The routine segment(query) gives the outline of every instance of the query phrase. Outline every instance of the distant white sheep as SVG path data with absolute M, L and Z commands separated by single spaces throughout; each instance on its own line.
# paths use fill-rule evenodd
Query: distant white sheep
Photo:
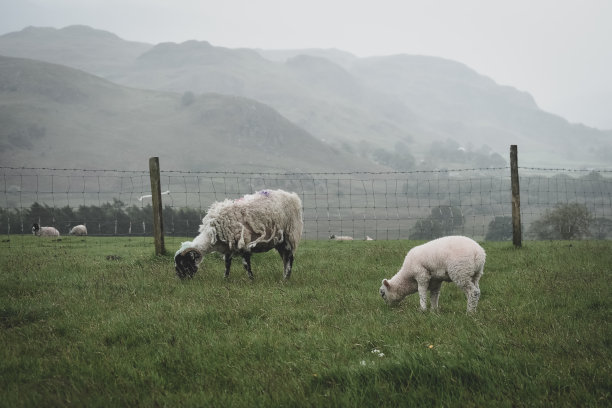
M 353 239 L 353 237 L 349 236 L 341 236 L 331 235 L 330 238 L 331 240 L 342 241 L 352 241 Z
M 59 237 L 60 235 L 59 231 L 56 228 L 52 227 L 40 227 L 38 223 L 34 223 L 32 227 L 32 232 L 35 236 L 46 237 Z
M 437 309 L 439 296 L 442 282 L 453 282 L 465 292 L 467 299 L 467 312 L 475 312 L 480 297 L 479 280 L 483 273 L 486 256 L 484 249 L 477 243 L 471 239 L 463 236 L 449 236 L 434 240 L 411 249 L 408 253 L 400 270 L 389 280 L 383 278 L 380 294 L 387 304 L 394 304 L 400 302 L 404 297 L 418 291 L 421 310 L 427 310 L 427 290 L 431 292 L 431 309 Z
M 77 225 L 71 229 L 69 233 L 70 235 L 81 236 L 86 236 L 87 234 L 87 229 L 85 225 Z
M 297 194 L 278 190 L 264 190 L 235 200 L 226 200 L 212 204 L 203 219 L 199 230 L 200 234 L 192 241 L 183 243 L 175 255 L 175 268 L 178 278 L 191 278 L 196 273 L 204 255 L 214 251 L 223 254 L 225 265 L 225 277 L 229 276 L 232 256 L 239 255 L 243 258 L 243 265 L 249 277 L 253 278 L 250 261 L 253 252 L 265 252 L 275 248 L 281 256 L 284 264 L 284 278 L 289 279 L 296 250 L 300 241 L 303 229 L 302 204 Z

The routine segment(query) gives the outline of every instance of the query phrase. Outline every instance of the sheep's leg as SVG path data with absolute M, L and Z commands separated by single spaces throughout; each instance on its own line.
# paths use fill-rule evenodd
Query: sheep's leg
M 426 311 L 427 309 L 427 293 L 429 285 L 429 281 L 420 281 L 422 282 L 417 281 L 418 287 L 419 298 L 420 302 L 420 306 L 422 311 Z
M 289 248 L 284 245 L 280 245 L 276 247 L 276 248 L 283 261 L 284 270 L 283 277 L 287 281 L 291 275 L 293 262 L 294 260 L 293 251 Z
M 471 291 L 468 296 L 467 309 L 468 312 L 475 312 L 476 310 L 480 295 L 480 291 L 478 287 L 474 285 L 474 287 Z
M 438 304 L 439 298 L 442 282 L 431 282 L 429 287 L 431 294 L 430 301 L 432 310 L 433 309 L 438 309 Z
M 224 254 L 223 257 L 225 264 L 225 272 L 224 277 L 227 278 L 229 277 L 232 259 L 232 258 L 231 254 Z
M 284 268 L 284 279 L 287 280 L 290 278 L 292 270 L 292 266 L 294 258 L 293 254 L 291 251 L 287 250 L 283 252 L 282 251 L 281 256 L 283 260 Z
M 479 289 L 479 281 L 483 274 L 484 264 L 474 275 L 472 278 L 472 282 L 473 282 L 477 289 Z
M 285 261 L 284 274 L 284 279 L 287 280 L 290 278 L 292 271 L 292 267 L 294 259 L 293 253 L 289 253 L 288 257 L 288 261 Z
M 242 253 L 243 260 L 242 262 L 245 269 L 248 275 L 248 276 L 251 280 L 255 278 L 254 277 L 251 269 L 251 265 L 250 261 L 251 255 L 250 253 L 244 253 L 243 255 Z
M 474 284 L 470 281 L 462 288 L 467 298 L 467 312 L 470 313 L 475 312 L 479 300 L 480 294 L 480 290 L 478 286 Z

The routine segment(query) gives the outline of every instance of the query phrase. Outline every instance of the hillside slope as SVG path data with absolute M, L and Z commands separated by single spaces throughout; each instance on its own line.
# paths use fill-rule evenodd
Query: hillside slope
M 144 169 L 150 156 L 159 156 L 164 169 L 203 170 L 343 171 L 364 168 L 361 159 L 336 151 L 293 124 L 269 107 L 251 99 L 215 94 L 196 95 L 142 90 L 123 87 L 84 72 L 62 66 L 32 60 L 0 57 L 0 160 L 3 166 L 65 167 L 119 169 Z

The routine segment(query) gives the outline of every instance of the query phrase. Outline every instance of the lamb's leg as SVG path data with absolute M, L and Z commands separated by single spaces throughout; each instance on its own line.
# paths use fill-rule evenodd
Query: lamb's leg
M 250 261 L 251 255 L 250 253 L 244 253 L 243 255 L 242 253 L 243 260 L 242 262 L 245 269 L 248 275 L 248 276 L 251 280 L 255 278 L 254 277 L 251 269 L 251 265 Z
M 425 281 L 419 282 L 417 280 L 419 297 L 420 302 L 420 306 L 422 311 L 426 311 L 427 309 L 427 293 L 429 285 L 429 282 Z
M 478 287 L 474 285 L 474 287 L 468 296 L 467 309 L 469 313 L 475 312 L 478 304 L 480 295 L 480 291 Z
M 472 313 L 476 311 L 476 310 L 480 295 L 480 290 L 478 286 L 473 284 L 472 282 L 469 282 L 462 288 L 467 298 L 467 312 Z
M 433 309 L 438 309 L 438 304 L 439 298 L 442 282 L 431 282 L 429 287 L 431 294 L 430 301 L 432 310 Z
M 229 277 L 232 259 L 232 258 L 231 254 L 225 254 L 223 257 L 225 264 L 225 272 L 224 277 L 227 278 Z

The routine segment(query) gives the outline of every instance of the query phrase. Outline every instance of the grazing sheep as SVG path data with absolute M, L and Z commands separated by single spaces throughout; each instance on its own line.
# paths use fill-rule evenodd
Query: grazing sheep
M 394 304 L 399 302 L 406 296 L 418 291 L 420 300 L 420 306 L 423 311 L 427 309 L 427 291 L 431 291 L 431 309 L 437 309 L 440 290 L 442 282 L 453 282 L 464 291 L 467 297 L 467 312 L 475 312 L 480 295 L 479 280 L 483 273 L 486 256 L 484 249 L 477 243 L 469 238 L 461 236 L 447 236 L 429 242 L 411 249 L 408 253 L 401 268 L 395 276 L 388 280 L 383 278 L 380 294 L 387 304 Z
M 229 276 L 231 260 L 234 255 L 240 255 L 243 259 L 243 265 L 250 279 L 254 279 L 250 262 L 251 254 L 255 252 L 265 252 L 275 248 L 281 256 L 284 264 L 284 278 L 289 279 L 296 250 L 300 241 L 303 228 L 302 203 L 297 194 L 278 190 L 264 190 L 235 200 L 226 200 L 212 204 L 206 214 L 199 229 L 200 234 L 190 242 L 184 242 L 175 255 L 175 268 L 177 276 L 182 279 L 194 276 L 204 255 L 215 251 L 222 254 L 225 262 L 225 278 Z
M 87 229 L 85 225 L 77 225 L 71 229 L 69 233 L 70 235 L 81 236 L 86 236 L 87 234 Z
M 34 223 L 32 227 L 32 232 L 35 236 L 48 237 L 59 237 L 60 235 L 59 231 L 56 228 L 52 227 L 40 227 L 38 223 Z
M 331 240 L 342 241 L 352 241 L 353 239 L 353 237 L 349 236 L 341 236 L 331 235 L 330 238 Z

